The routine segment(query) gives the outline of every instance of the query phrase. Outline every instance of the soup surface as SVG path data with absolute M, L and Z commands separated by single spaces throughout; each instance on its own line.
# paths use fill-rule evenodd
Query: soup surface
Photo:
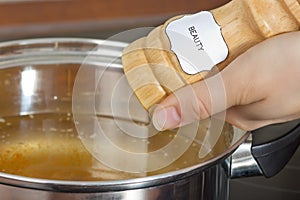
M 5 117 L 0 118 L 0 171 L 6 173 L 15 174 L 30 177 L 60 180 L 72 180 L 77 181 L 82 180 L 86 181 L 97 180 L 105 180 L 124 179 L 148 176 L 176 170 L 197 164 L 205 161 L 225 151 L 231 143 L 233 132 L 231 126 L 225 124 L 223 132 L 217 143 L 211 151 L 206 157 L 199 159 L 198 155 L 203 137 L 207 130 L 208 122 L 203 122 L 200 127 L 198 135 L 184 154 L 172 164 L 160 170 L 146 173 L 127 173 L 114 170 L 110 168 L 93 158 L 83 145 L 76 131 L 71 113 L 45 113 L 45 114 Z M 148 143 L 149 147 L 149 151 L 159 148 L 171 141 L 176 134 L 176 131 L 166 131 L 158 134 L 154 137 L 149 139 Z M 108 121 L 112 119 L 99 117 L 99 121 Z M 183 142 L 188 142 L 189 138 L 182 138 Z
M 41 65 L 30 65 L 7 68 L 0 70 L 0 153 L 0 171 L 6 173 L 45 179 L 84 181 L 125 179 L 148 176 L 176 170 L 191 166 L 205 161 L 224 152 L 232 143 L 233 129 L 226 123 L 224 129 L 216 144 L 206 156 L 200 159 L 198 155 L 204 136 L 208 134 L 209 121 L 202 121 L 195 139 L 186 137 L 179 138 L 183 144 L 189 143 L 190 145 L 183 155 L 174 162 L 166 167 L 156 171 L 135 173 L 126 173 L 111 169 L 94 158 L 87 150 L 80 139 L 75 126 L 72 113 L 72 94 L 75 80 L 80 64 L 45 64 Z M 111 92 L 116 84 L 123 75 L 123 71 L 115 69 L 107 72 L 99 83 L 99 95 L 95 107 L 100 116 L 95 116 L 100 124 L 105 128 L 105 132 L 113 139 L 118 139 L 119 145 L 130 151 L 138 146 L 134 137 L 130 138 L 119 129 L 111 115 Z M 176 130 L 159 133 L 145 140 L 145 145 L 150 152 L 169 144 L 176 136 Z M 84 86 L 93 83 L 94 71 L 86 75 L 80 84 Z M 118 93 L 129 88 L 125 81 Z M 140 111 L 136 107 L 136 101 L 132 101 L 133 111 Z M 140 119 L 140 112 L 132 112 L 136 119 Z M 119 104 L 123 107 L 124 99 L 120 99 Z M 83 95 L 92 95 L 83 90 Z M 145 126 L 144 123 L 135 123 L 140 126 Z M 93 69 L 100 70 L 99 66 Z M 110 153 L 108 148 L 104 149 Z

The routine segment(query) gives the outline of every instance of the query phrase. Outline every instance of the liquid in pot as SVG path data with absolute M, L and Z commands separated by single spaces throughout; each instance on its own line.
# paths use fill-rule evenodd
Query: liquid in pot
M 224 134 L 220 138 L 217 144 L 208 156 L 200 160 L 198 155 L 200 144 L 194 141 L 186 152 L 174 163 L 167 167 L 157 171 L 148 173 L 130 173 L 120 172 L 109 168 L 93 158 L 89 152 L 85 149 L 80 140 L 76 131 L 71 113 L 47 113 L 41 114 L 0 118 L 0 169 L 2 172 L 30 177 L 60 180 L 72 180 L 76 181 L 83 180 L 87 181 L 94 180 L 113 180 L 133 178 L 158 174 L 183 168 L 205 161 L 223 152 L 228 146 L 231 140 L 232 130 L 230 126 L 225 126 Z M 153 141 L 149 140 L 150 149 L 154 149 L 164 145 L 171 141 L 175 134 L 173 131 L 160 132 Z M 205 132 L 206 123 L 202 125 Z M 103 119 L 104 121 L 111 119 Z
M 162 169 L 147 173 L 127 173 L 114 170 L 108 167 L 92 157 L 90 153 L 86 150 L 78 136 L 71 111 L 72 101 L 72 92 L 75 79 L 80 64 L 44 64 L 42 65 L 20 66 L 0 70 L 0 105 L 2 105 L 0 119 L 0 171 L 6 173 L 19 175 L 28 177 L 61 180 L 84 181 L 107 180 L 115 180 L 141 177 L 169 172 L 191 166 L 206 161 L 217 155 L 221 154 L 231 146 L 233 131 L 231 126 L 225 124 L 223 132 L 219 139 L 214 147 L 206 157 L 199 159 L 198 155 L 201 143 L 206 133 L 210 121 L 205 121 L 201 122 L 196 140 L 192 142 L 190 146 L 184 154 L 172 164 Z M 176 130 L 159 133 L 148 139 L 148 149 L 151 151 L 159 148 L 167 144 L 171 141 L 176 134 Z M 123 74 L 119 69 L 106 74 L 103 84 L 106 91 L 111 91 L 110 86 L 115 84 Z M 97 117 L 103 125 L 107 124 L 108 130 L 114 129 L 113 133 L 121 131 L 116 127 L 110 128 L 113 119 L 106 115 Z M 83 84 L 87 84 L 91 81 L 92 73 Z M 134 145 L 134 139 L 127 143 L 129 148 Z M 107 106 L 105 103 L 102 107 L 107 114 Z M 182 138 L 183 143 L 190 138 Z

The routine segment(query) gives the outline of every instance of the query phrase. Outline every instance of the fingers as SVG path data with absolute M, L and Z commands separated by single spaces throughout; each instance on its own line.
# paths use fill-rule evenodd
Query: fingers
M 252 82 L 256 72 L 250 66 L 255 64 L 255 58 L 251 54 L 242 56 L 237 59 L 221 72 L 211 77 L 204 80 L 180 89 L 167 97 L 164 101 L 163 100 L 154 111 L 152 120 L 155 127 L 159 130 L 172 129 L 192 122 L 196 120 L 205 119 L 212 115 L 222 112 L 235 105 L 245 105 L 254 102 L 259 101 L 264 98 L 265 93 L 262 89 L 258 90 L 254 93 L 252 92 L 253 88 L 257 87 L 258 82 Z
M 190 123 L 196 120 L 208 118 L 211 115 L 222 111 L 226 109 L 227 107 L 226 93 L 224 87 L 222 78 L 219 74 L 206 80 L 198 82 L 192 85 L 187 86 L 178 90 L 171 95 L 170 95 L 156 107 L 154 111 L 152 120 L 155 127 L 159 130 L 171 129 L 180 126 Z

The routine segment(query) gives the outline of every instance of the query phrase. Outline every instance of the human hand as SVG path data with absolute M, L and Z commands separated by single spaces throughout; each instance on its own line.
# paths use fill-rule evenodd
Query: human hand
M 196 83 L 188 87 L 181 88 L 165 99 L 155 108 L 152 119 L 154 126 L 159 130 L 171 129 L 199 120 L 207 118 L 213 115 L 218 115 L 226 113 L 225 118 L 228 122 L 244 130 L 252 130 L 269 124 L 283 122 L 298 118 L 300 117 L 300 32 L 288 33 L 273 37 L 253 47 L 241 55 L 230 64 L 222 71 L 215 75 L 205 80 Z

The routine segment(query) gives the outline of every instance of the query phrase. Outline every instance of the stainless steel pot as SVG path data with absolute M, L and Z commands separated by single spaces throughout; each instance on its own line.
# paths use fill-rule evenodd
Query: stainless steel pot
M 101 94 L 96 108 L 98 120 L 105 124 L 109 131 L 114 132 L 118 131 L 111 118 L 112 109 L 108 100 L 111 96 L 112 87 L 123 75 L 121 62 L 119 58 L 125 43 L 108 41 L 68 38 L 52 38 L 15 41 L 0 43 L 0 118 L 0 155 L 0 194 L 3 199 L 139 199 L 206 199 L 219 200 L 228 198 L 229 181 L 231 177 L 251 176 L 264 174 L 269 177 L 277 173 L 285 164 L 299 145 L 299 120 L 255 130 L 253 136 L 235 128 L 231 129 L 231 134 L 223 133 L 211 153 L 201 160 L 189 159 L 196 151 L 192 149 L 193 145 L 198 148 L 200 144 L 193 140 L 190 147 L 174 164 L 162 169 L 147 173 L 125 173 L 109 168 L 93 158 L 83 146 L 78 138 L 76 127 L 73 121 L 72 105 L 73 85 L 82 63 L 102 69 L 106 68 L 104 79 L 98 88 Z M 139 108 L 133 108 L 133 120 L 144 123 L 146 119 L 145 112 Z M 94 75 L 86 74 L 86 79 L 81 80 L 80 85 L 89 84 Z M 138 105 L 135 98 L 131 96 L 130 105 Z M 160 139 L 164 141 L 168 134 L 162 134 Z M 83 93 L 77 95 L 90 96 L 89 92 Z M 271 167 L 269 161 L 276 158 Z M 123 114 L 119 113 L 119 119 L 124 118 Z M 121 106 L 123 99 L 119 99 Z M 80 108 L 83 112 L 86 108 Z M 177 167 L 176 162 L 181 164 Z

